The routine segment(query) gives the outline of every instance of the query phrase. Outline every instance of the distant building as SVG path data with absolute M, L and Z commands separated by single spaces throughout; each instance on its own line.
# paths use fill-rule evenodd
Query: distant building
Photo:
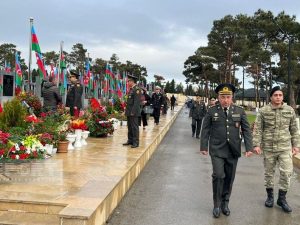
M 244 105 L 247 106 L 256 107 L 255 103 L 256 97 L 256 90 L 253 88 L 249 88 L 251 89 L 245 89 L 244 92 Z M 264 89 L 260 89 L 257 98 L 257 106 L 260 107 L 266 104 L 267 96 L 266 92 Z M 242 105 L 243 103 L 243 92 L 242 90 L 238 90 L 240 91 L 236 92 L 235 97 L 236 102 L 238 105 Z

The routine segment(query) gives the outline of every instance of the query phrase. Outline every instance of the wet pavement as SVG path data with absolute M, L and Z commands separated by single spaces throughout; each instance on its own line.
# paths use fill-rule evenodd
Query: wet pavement
M 286 198 L 293 209 L 293 213 L 289 214 L 284 213 L 276 204 L 273 208 L 265 208 L 264 203 L 266 197 L 263 179 L 263 165 L 261 156 L 254 156 L 250 158 L 241 157 L 239 161 L 231 198 L 229 206 L 231 210 L 231 215 L 227 217 L 223 215 L 217 219 L 212 217 L 212 207 L 211 168 L 210 157 L 202 156 L 199 152 L 199 140 L 191 137 L 191 120 L 188 116 L 188 112 L 184 109 L 181 113 L 148 163 L 138 178 L 114 212 L 107 223 L 109 225 L 246 225 L 300 225 L 300 180 L 299 171 L 295 171 L 292 180 L 291 189 Z M 275 191 L 277 197 L 278 186 L 276 184 Z

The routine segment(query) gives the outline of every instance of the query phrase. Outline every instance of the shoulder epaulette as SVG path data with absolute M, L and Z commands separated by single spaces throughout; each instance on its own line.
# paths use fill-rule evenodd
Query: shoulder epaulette
M 218 105 L 212 105 L 214 106 L 209 106 L 208 110 L 209 109 L 212 109 L 218 107 Z

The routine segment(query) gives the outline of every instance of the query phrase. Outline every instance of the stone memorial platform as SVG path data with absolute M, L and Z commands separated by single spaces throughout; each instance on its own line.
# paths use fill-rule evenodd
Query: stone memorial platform
M 113 135 L 106 138 L 87 138 L 88 146 L 78 149 L 72 150 L 67 153 L 54 154 L 53 157 L 40 161 L 33 161 L 29 163 L 0 163 L 0 224 L 31 225 L 103 225 L 134 182 L 167 132 L 177 116 L 182 106 L 177 106 L 173 112 L 169 110 L 167 115 L 161 116 L 161 121 L 159 125 L 154 124 L 153 118 L 150 118 L 149 125 L 145 130 L 140 129 L 140 148 L 133 148 L 121 145 L 127 141 L 127 126 L 120 127 L 115 131 Z

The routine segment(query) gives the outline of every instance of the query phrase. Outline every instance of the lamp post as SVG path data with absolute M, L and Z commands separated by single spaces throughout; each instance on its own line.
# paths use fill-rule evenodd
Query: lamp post
M 289 35 L 288 37 L 288 97 L 287 101 L 288 105 L 291 105 L 291 45 L 292 39 Z

